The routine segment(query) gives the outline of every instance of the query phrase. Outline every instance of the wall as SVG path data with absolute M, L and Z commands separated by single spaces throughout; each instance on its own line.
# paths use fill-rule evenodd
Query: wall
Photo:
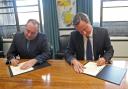
M 111 37 L 111 42 L 113 46 L 114 50 L 114 57 L 123 58 L 128 58 L 128 52 L 127 48 L 128 44 L 128 37 Z
M 60 37 L 62 35 L 70 35 L 70 33 L 74 30 L 67 30 L 69 31 L 65 30 L 60 30 L 59 33 Z
M 128 58 L 128 48 L 127 50 L 128 46 L 128 37 L 111 37 L 111 42 L 113 46 L 114 50 L 114 58 Z M 4 40 L 3 46 L 4 54 L 6 54 L 10 46 L 12 39 L 4 39 L 3 42 Z M 62 36 L 64 33 L 61 33 Z

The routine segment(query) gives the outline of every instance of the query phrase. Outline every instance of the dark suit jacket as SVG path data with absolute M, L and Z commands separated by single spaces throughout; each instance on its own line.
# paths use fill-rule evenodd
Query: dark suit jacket
M 112 46 L 110 40 L 107 30 L 103 28 L 95 27 L 93 29 L 93 46 L 94 60 L 96 60 L 100 57 L 104 57 L 106 60 L 107 61 L 111 59 L 113 55 L 114 51 Z M 73 31 L 71 34 L 70 40 L 69 44 L 65 53 L 65 59 L 70 63 L 71 61 L 74 57 L 78 59 L 78 60 L 83 59 L 84 59 L 84 45 L 83 36 L 77 31 Z
M 50 53 L 48 44 L 48 40 L 45 34 L 38 33 L 37 37 L 33 40 L 30 41 L 29 47 L 27 50 L 27 44 L 28 40 L 25 38 L 24 33 L 18 33 L 15 35 L 10 48 L 7 54 L 7 63 L 6 61 L 7 65 L 12 58 L 17 56 L 17 55 L 21 56 L 19 57 L 25 59 L 30 59 L 34 58 L 38 60 L 38 63 L 42 63 L 47 60 L 50 56 Z

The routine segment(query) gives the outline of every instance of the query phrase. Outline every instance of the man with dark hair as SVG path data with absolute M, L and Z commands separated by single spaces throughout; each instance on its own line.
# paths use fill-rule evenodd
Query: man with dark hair
M 20 33 L 16 33 L 16 35 L 15 35 L 9 50 L 7 54 L 7 62 L 5 63 L 9 64 L 9 63 L 14 66 L 15 66 L 21 61 L 17 59 L 17 55 L 18 56 L 23 59 L 31 59 L 29 60 L 25 63 L 25 64 L 21 66 L 21 69 L 27 69 L 33 66 L 38 63 L 42 63 L 46 61 L 49 57 L 50 59 L 50 53 L 48 45 L 48 40 L 45 34 L 43 34 L 39 33 L 39 25 L 38 21 L 37 21 L 34 19 L 29 19 L 25 27 L 25 28 L 24 32 Z
M 114 52 L 113 48 L 110 41 L 110 38 L 106 29 L 104 28 L 96 27 L 92 27 L 92 26 L 89 19 L 87 14 L 83 13 L 80 13 L 76 14 L 73 20 L 73 24 L 76 29 L 76 31 L 71 32 L 70 40 L 69 44 L 65 53 L 65 57 L 67 62 L 73 65 L 74 70 L 78 73 L 82 73 L 83 71 L 83 65 L 77 60 L 85 60 L 92 61 L 96 61 L 98 66 L 103 65 L 111 60 L 112 57 Z

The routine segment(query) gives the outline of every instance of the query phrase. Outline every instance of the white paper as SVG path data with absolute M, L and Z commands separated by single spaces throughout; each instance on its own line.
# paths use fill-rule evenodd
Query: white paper
M 18 64 L 18 66 L 10 66 L 11 70 L 13 74 L 13 75 L 17 75 L 23 73 L 33 70 L 35 69 L 32 67 L 25 70 L 20 69 L 20 68 L 25 62 L 22 63 Z
M 105 65 L 99 66 L 96 66 L 98 65 L 94 62 L 88 62 L 88 63 L 84 65 L 84 72 L 82 72 L 90 75 L 95 76 L 105 67 Z

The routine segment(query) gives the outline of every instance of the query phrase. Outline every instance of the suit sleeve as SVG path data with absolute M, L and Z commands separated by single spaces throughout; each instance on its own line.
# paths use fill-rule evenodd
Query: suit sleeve
M 43 63 L 44 62 L 51 57 L 50 48 L 48 44 L 48 40 L 46 35 L 44 35 L 40 41 L 41 41 L 40 48 L 41 52 L 42 53 L 38 55 L 34 58 L 38 60 L 38 63 Z
M 17 35 L 15 35 L 12 42 L 10 47 L 7 53 L 7 59 L 6 64 L 9 64 L 9 61 L 14 57 L 18 55 L 18 53 L 16 47 L 16 42 L 15 42 L 17 37 L 15 36 Z
M 65 52 L 65 58 L 68 63 L 71 64 L 71 60 L 76 57 L 74 56 L 75 52 L 75 48 L 74 37 L 73 33 L 71 33 L 70 40 L 67 48 Z
M 104 56 L 104 57 L 106 60 L 107 61 L 111 60 L 112 57 L 114 53 L 113 47 L 112 47 L 109 35 L 107 30 L 105 30 L 105 42 L 103 43 L 105 43 L 104 47 L 105 45 Z

